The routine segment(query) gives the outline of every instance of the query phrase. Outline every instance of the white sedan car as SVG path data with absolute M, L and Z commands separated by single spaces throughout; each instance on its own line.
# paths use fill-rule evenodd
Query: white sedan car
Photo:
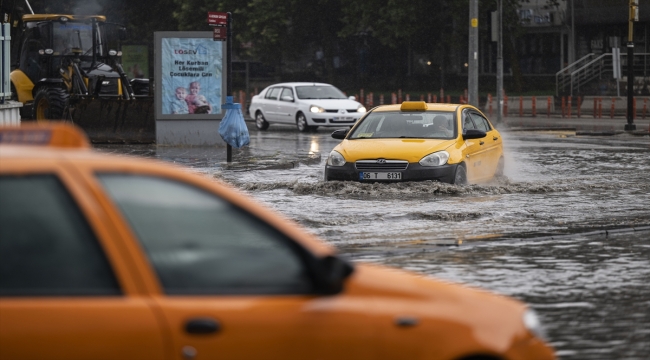
M 321 83 L 282 83 L 269 86 L 252 98 L 249 110 L 251 116 L 255 118 L 257 129 L 266 130 L 270 123 L 285 124 L 295 124 L 300 132 L 314 130 L 320 126 L 331 127 L 351 127 L 366 112 L 366 108 L 358 102 L 354 100 L 354 96 L 348 97 L 341 91 L 332 85 Z

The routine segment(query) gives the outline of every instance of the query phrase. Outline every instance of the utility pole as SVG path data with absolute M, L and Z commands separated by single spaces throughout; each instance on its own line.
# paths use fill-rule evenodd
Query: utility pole
M 479 106 L 478 85 L 478 0 L 470 0 L 469 17 L 470 17 L 468 59 L 468 103 L 477 107 Z
M 636 130 L 636 126 L 634 123 L 633 112 L 634 114 L 633 103 L 633 99 L 634 95 L 633 91 L 634 83 L 634 53 L 633 30 L 633 25 L 635 21 L 638 21 L 638 0 L 629 0 L 629 13 L 628 32 L 627 55 L 628 76 L 627 77 L 627 123 L 625 126 L 625 131 L 631 131 Z
M 502 42 L 503 38 L 502 29 L 502 12 L 502 4 L 503 0 L 498 0 L 497 23 L 498 28 L 497 51 L 497 110 L 497 118 L 496 123 L 500 125 L 502 121 L 503 107 L 503 46 Z

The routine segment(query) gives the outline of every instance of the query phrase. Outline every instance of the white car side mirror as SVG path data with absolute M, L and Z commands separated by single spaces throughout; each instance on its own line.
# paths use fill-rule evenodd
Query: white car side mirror
M 356 97 L 354 96 L 349 96 L 348 99 L 351 100 L 356 101 Z

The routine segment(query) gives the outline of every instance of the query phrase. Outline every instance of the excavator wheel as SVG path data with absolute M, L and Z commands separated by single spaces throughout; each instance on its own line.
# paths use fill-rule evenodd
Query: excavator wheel
M 65 90 L 59 87 L 49 86 L 44 86 L 37 90 L 34 99 L 34 114 L 33 118 L 38 122 L 52 120 L 63 120 L 64 111 L 68 105 L 69 95 Z

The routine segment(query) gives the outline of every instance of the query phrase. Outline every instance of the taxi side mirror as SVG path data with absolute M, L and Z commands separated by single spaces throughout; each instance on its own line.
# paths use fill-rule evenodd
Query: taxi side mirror
M 467 129 L 463 134 L 463 138 L 464 140 L 471 139 L 478 139 L 486 137 L 487 135 L 485 131 L 474 129 Z
M 337 139 L 343 139 L 347 136 L 348 130 L 349 129 L 336 129 L 331 135 L 332 138 Z
M 340 293 L 344 287 L 345 279 L 351 275 L 354 271 L 354 266 L 349 262 L 339 257 L 332 255 L 328 255 L 318 260 L 318 268 L 319 288 L 321 293 L 330 295 Z

